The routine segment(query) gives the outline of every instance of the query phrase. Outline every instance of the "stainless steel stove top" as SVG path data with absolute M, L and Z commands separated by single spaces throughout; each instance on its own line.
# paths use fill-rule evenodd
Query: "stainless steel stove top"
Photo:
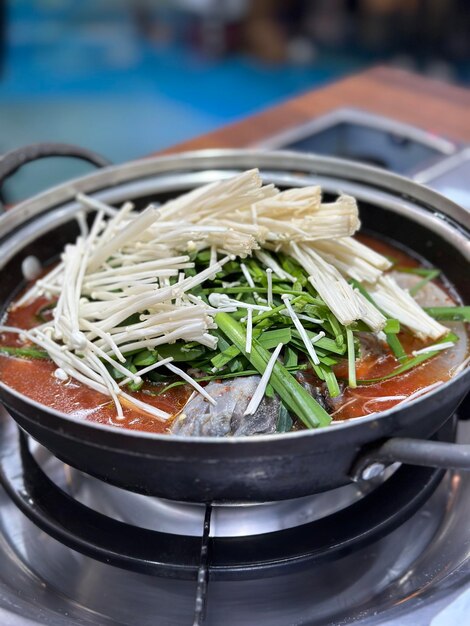
M 347 555 L 273 577 L 261 577 L 249 580 L 210 580 L 205 625 L 268 624 L 273 626 L 305 624 L 409 624 L 415 626 L 434 624 L 465 623 L 464 619 L 449 618 L 449 611 L 459 611 L 459 604 L 470 606 L 470 475 L 448 472 L 433 495 L 415 515 L 385 537 Z M 151 624 L 178 625 L 192 624 L 196 582 L 163 578 L 123 570 L 82 555 L 56 541 L 39 529 L 22 514 L 2 491 L 0 495 L 0 623 L 5 626 L 90 624 L 146 626 Z M 202 512 L 196 507 L 128 494 L 70 470 L 42 449 L 36 449 L 35 456 L 52 479 L 88 505 L 135 524 L 193 534 L 202 533 Z M 362 495 L 360 487 L 350 487 L 328 494 L 275 505 L 257 505 L 249 507 L 222 507 L 215 514 L 215 533 L 240 535 L 271 530 L 283 525 L 295 525 L 350 503 Z M 459 440 L 470 441 L 470 425 L 469 421 L 460 425 Z M 8 436 L 14 437 L 16 426 L 7 418 Z
M 467 145 L 450 141 L 429 131 L 422 130 L 386 117 L 355 108 L 339 108 L 256 143 L 253 147 L 284 149 L 341 157 L 372 164 L 407 176 L 436 190 L 463 207 L 470 210 L 470 149 Z

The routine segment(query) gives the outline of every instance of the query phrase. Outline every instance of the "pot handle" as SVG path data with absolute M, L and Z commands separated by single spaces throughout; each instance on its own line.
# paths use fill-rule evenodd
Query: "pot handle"
M 378 475 L 391 463 L 398 462 L 413 465 L 450 469 L 470 470 L 470 445 L 406 438 L 391 438 L 379 446 L 370 449 L 356 461 L 351 471 L 351 476 L 354 481 L 363 480 L 368 480 Z
M 6 179 L 15 173 L 19 168 L 28 163 L 36 160 L 48 157 L 71 157 L 87 161 L 98 167 L 104 167 L 112 164 L 110 161 L 104 157 L 88 149 L 73 145 L 60 143 L 36 143 L 12 150 L 0 156 L 0 191 Z

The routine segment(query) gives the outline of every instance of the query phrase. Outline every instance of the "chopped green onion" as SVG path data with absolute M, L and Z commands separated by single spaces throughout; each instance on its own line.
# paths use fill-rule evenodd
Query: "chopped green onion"
M 334 339 L 326 337 L 322 337 L 315 341 L 315 351 L 317 352 L 319 348 L 325 351 L 340 355 L 344 355 L 346 352 L 346 345 L 339 347 Z M 317 333 L 307 330 L 306 329 L 306 333 L 310 341 L 316 337 Z M 292 337 L 301 339 L 300 333 L 296 330 L 292 330 Z
M 307 274 L 296 260 L 284 254 L 280 254 L 279 257 L 280 264 L 283 270 L 288 274 L 294 277 L 296 281 L 301 287 L 305 287 L 308 282 L 308 276 Z
M 357 381 L 360 384 L 369 384 L 383 381 L 392 378 L 405 372 L 417 366 L 436 355 L 437 351 L 432 352 L 428 352 L 420 354 L 409 359 L 397 368 L 388 374 L 378 378 L 361 380 Z M 438 344 L 450 341 L 454 342 L 458 341 L 458 337 L 453 333 L 449 333 L 446 337 L 442 338 L 435 343 Z
M 285 346 L 284 357 L 284 366 L 288 369 L 290 368 L 288 367 L 293 367 L 297 366 L 298 362 L 298 355 L 296 351 L 289 346 Z
M 325 381 L 330 397 L 334 398 L 340 395 L 341 391 L 335 374 L 332 369 L 328 366 L 323 364 L 318 365 L 320 366 L 315 366 L 314 369 L 317 375 L 320 379 Z
M 257 325 L 260 322 L 264 320 L 274 316 L 280 313 L 280 311 L 284 310 L 285 308 L 284 304 L 283 304 L 271 309 L 271 311 L 262 312 L 254 317 L 253 318 L 253 323 Z
M 230 373 L 217 373 L 202 377 L 195 378 L 195 382 L 207 382 L 221 380 L 227 380 L 241 377 L 245 377 L 259 375 L 259 372 L 255 369 L 246 369 L 240 372 Z M 157 392 L 145 391 L 151 395 L 161 395 L 171 389 L 188 384 L 183 380 L 177 380 L 167 385 Z M 307 363 L 293 367 L 285 367 L 290 372 L 295 372 L 307 369 Z M 164 377 L 162 376 L 161 380 L 156 382 L 164 382 L 164 380 L 168 380 L 168 376 Z
M 342 346 L 344 342 L 343 332 L 343 328 L 340 324 L 336 317 L 330 312 L 326 313 L 326 318 L 331 328 L 332 332 L 335 336 L 336 343 L 340 342 Z
M 399 321 L 395 319 L 390 318 L 386 320 L 386 324 L 383 330 L 384 334 L 398 334 L 400 331 L 400 323 Z
M 448 307 L 425 307 L 424 310 L 432 317 L 437 320 L 450 321 L 459 321 L 470 322 L 470 306 L 450 306 Z
M 277 346 L 278 343 L 288 344 L 292 338 L 292 331 L 288 328 L 280 328 L 269 331 L 264 332 L 257 337 L 257 340 L 263 348 L 267 349 L 271 349 Z
M 133 362 L 135 366 L 139 367 L 143 367 L 151 365 L 155 363 L 159 360 L 158 354 L 154 351 L 146 349 L 136 354 L 133 358 Z
M 440 274 L 440 270 L 430 270 L 427 276 L 418 282 L 412 287 L 408 290 L 410 295 L 414 296 L 424 287 L 431 281 L 438 277 Z
M 356 370 L 355 359 L 354 338 L 353 333 L 348 327 L 346 330 L 347 343 L 348 353 L 348 377 L 349 387 L 356 388 Z
M 273 368 L 270 383 L 278 394 L 285 405 L 290 410 L 309 428 L 329 425 L 331 418 L 315 399 L 304 389 L 282 364 L 276 361 Z M 244 353 L 245 340 L 245 334 L 242 326 L 226 313 L 219 313 L 214 317 L 219 329 Z M 253 366 L 262 374 L 266 367 L 271 354 L 254 339 L 252 346 L 252 352 L 245 355 Z
M 285 406 L 281 402 L 279 409 L 278 420 L 276 426 L 276 432 L 283 433 L 288 432 L 292 429 L 293 423 L 292 419 L 290 416 L 288 411 Z
M 311 340 L 293 308 L 287 295 L 283 295 L 282 299 L 286 306 L 288 312 L 301 338 L 304 343 L 311 360 L 318 365 L 320 361 L 313 345 Z
M 252 309 L 248 309 L 247 313 L 246 332 L 246 343 L 245 350 L 248 354 L 249 353 L 251 352 L 252 340 L 252 333 L 253 329 L 252 318 Z
M 240 353 L 240 351 L 235 345 L 231 345 L 212 358 L 211 361 L 214 367 L 218 369 L 223 367 L 233 359 L 237 357 Z
M 213 293 L 223 293 L 228 295 L 241 294 L 252 294 L 256 293 L 260 294 L 267 295 L 268 289 L 260 286 L 252 287 L 241 286 L 237 287 L 226 287 L 202 288 L 200 294 L 209 295 Z M 305 292 L 303 291 L 273 286 L 272 293 L 278 295 L 287 294 L 295 296 L 305 296 L 317 303 L 322 304 L 319 300 L 314 298 Z
M 263 282 L 265 277 L 265 273 L 264 271 L 254 258 L 250 258 L 246 259 L 246 263 L 251 273 L 254 277 L 257 282 Z
M 291 330 L 287 328 L 283 328 L 261 333 L 258 329 L 254 329 L 253 335 L 263 347 L 268 350 L 274 348 L 280 343 L 288 344 L 292 338 Z M 215 356 L 211 360 L 213 366 L 219 369 L 223 367 L 233 359 L 237 357 L 242 352 L 233 344 Z
M 173 344 L 164 344 L 158 347 L 159 356 L 162 358 L 173 357 L 174 362 L 189 362 L 199 358 L 205 354 L 205 349 L 201 345 L 197 348 L 189 348 L 183 343 L 175 343 Z
M 40 359 L 48 360 L 50 358 L 47 352 L 32 346 L 23 347 L 5 346 L 1 345 L 0 348 L 0 354 L 25 358 Z
M 440 270 L 428 268 L 419 268 L 421 267 L 416 268 L 412 267 L 396 266 L 394 270 L 401 273 L 405 273 L 412 274 L 423 277 L 427 278 L 431 275 L 435 275 L 436 271 L 438 276 L 440 274 Z
M 406 353 L 403 347 L 396 334 L 390 333 L 386 333 L 387 342 L 390 348 L 395 356 L 398 360 L 402 360 L 406 357 Z

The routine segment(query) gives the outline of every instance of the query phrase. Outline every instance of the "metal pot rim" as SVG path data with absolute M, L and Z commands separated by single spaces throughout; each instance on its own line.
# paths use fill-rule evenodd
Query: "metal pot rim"
M 300 172 L 357 181 L 373 187 L 378 187 L 421 203 L 431 211 L 438 211 L 453 219 L 469 231 L 470 221 L 468 213 L 465 209 L 431 189 L 400 175 L 372 166 L 344 159 L 311 154 L 301 154 L 291 151 L 270 151 L 255 149 L 209 149 L 179 153 L 175 155 L 156 156 L 107 167 L 51 188 L 18 204 L 0 218 L 0 238 L 22 223 L 26 219 L 30 219 L 43 211 L 73 199 L 78 192 L 95 192 L 105 188 L 137 179 L 170 172 L 218 169 L 246 169 L 252 167 L 263 169 L 273 168 L 278 171 Z

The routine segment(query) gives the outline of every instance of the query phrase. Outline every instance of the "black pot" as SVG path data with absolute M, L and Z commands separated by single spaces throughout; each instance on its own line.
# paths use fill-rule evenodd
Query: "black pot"
M 343 485 L 358 477 L 367 478 L 393 461 L 435 466 L 470 468 L 470 446 L 427 441 L 455 411 L 469 389 L 470 373 L 468 369 L 425 396 L 377 415 L 349 421 L 324 429 L 249 438 L 187 438 L 130 431 L 93 423 L 65 415 L 32 401 L 0 383 L 0 397 L 10 414 L 24 429 L 66 463 L 108 482 L 138 492 L 185 501 L 265 501 L 298 497 Z M 406 179 L 374 168 L 336 159 L 283 152 L 221 151 L 217 150 L 148 159 L 108 168 L 52 189 L 19 205 L 0 219 L 0 303 L 7 304 L 21 282 L 21 260 L 32 253 L 45 263 L 58 254 L 63 245 L 76 237 L 79 229 L 73 216 L 78 206 L 73 198 L 80 190 L 117 205 L 130 198 L 139 206 L 144 206 L 150 199 L 161 201 L 199 185 L 254 167 L 260 167 L 264 180 L 282 187 L 321 184 L 326 194 L 349 193 L 358 198 L 363 228 L 413 250 L 441 269 L 465 302 L 470 301 L 468 213 L 438 194 Z

